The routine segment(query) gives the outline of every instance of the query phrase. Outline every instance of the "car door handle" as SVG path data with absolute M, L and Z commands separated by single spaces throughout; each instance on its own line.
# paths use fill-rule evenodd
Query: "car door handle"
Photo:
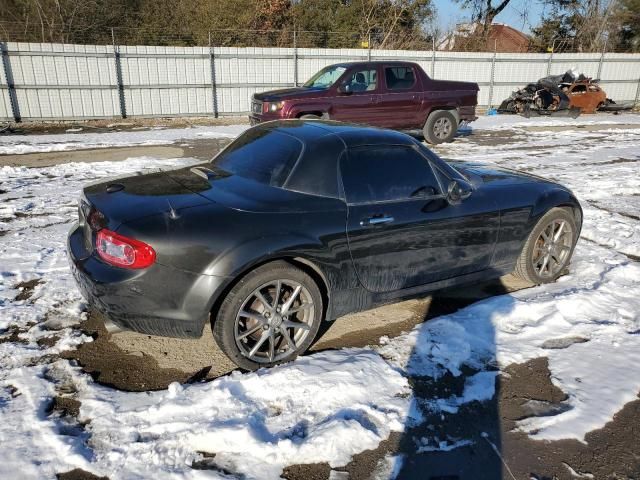
M 363 219 L 359 224 L 364 227 L 369 226 L 373 226 L 380 225 L 393 222 L 395 217 L 390 216 L 382 215 L 380 216 L 374 216 Z

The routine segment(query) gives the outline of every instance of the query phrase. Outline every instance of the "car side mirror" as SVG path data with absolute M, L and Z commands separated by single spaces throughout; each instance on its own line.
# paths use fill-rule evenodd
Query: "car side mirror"
M 342 94 L 346 94 L 347 95 L 352 93 L 352 91 L 350 83 L 342 83 L 338 88 L 338 92 Z
M 455 179 L 457 180 L 452 180 L 448 187 L 447 192 L 447 201 L 452 205 L 456 205 L 460 204 L 463 200 L 467 199 L 472 193 L 473 189 L 472 185 L 468 182 L 464 180 L 460 179 Z

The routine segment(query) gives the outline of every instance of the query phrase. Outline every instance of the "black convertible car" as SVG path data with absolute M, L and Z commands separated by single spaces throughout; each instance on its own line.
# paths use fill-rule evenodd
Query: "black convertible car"
M 118 328 L 165 336 L 199 337 L 208 322 L 221 349 L 239 366 L 249 370 L 290 360 L 310 347 L 323 319 L 331 320 L 348 313 L 450 286 L 482 280 L 512 272 L 535 284 L 553 281 L 566 270 L 581 227 L 582 213 L 578 202 L 568 188 L 534 176 L 472 162 L 445 162 L 412 137 L 397 132 L 324 121 L 288 120 L 261 124 L 246 131 L 210 162 L 193 167 L 116 179 L 86 187 L 80 200 L 79 221 L 69 234 L 68 248 L 72 269 L 85 298 Z

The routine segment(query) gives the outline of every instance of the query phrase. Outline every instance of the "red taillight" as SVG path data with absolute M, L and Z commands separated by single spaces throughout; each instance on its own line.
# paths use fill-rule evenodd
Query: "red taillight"
M 154 263 L 156 258 L 156 254 L 152 247 L 143 242 L 120 235 L 107 229 L 103 229 L 97 232 L 96 243 L 96 249 L 100 257 L 108 263 L 115 266 L 133 269 L 139 269 L 148 267 Z

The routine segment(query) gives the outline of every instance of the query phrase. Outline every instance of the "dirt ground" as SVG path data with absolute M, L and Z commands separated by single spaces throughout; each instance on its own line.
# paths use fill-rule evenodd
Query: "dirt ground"
M 604 428 L 588 433 L 586 443 L 570 440 L 552 442 L 532 440 L 528 435 L 513 430 L 517 420 L 536 415 L 548 415 L 558 411 L 565 394 L 552 384 L 546 358 L 539 358 L 523 364 L 509 366 L 496 377 L 496 396 L 489 402 L 467 404 L 455 416 L 423 410 L 426 422 L 392 435 L 375 449 L 358 454 L 347 466 L 332 471 L 328 464 L 296 465 L 286 469 L 282 477 L 292 480 L 331 479 L 370 479 L 390 455 L 403 456 L 399 478 L 437 480 L 523 479 L 528 480 L 583 479 L 640 480 L 640 399 L 627 404 Z M 94 337 L 94 341 L 64 353 L 64 357 L 75 361 L 98 382 L 121 390 L 142 391 L 165 389 L 169 383 L 209 381 L 233 370 L 234 366 L 215 345 L 209 328 L 205 327 L 202 338 L 195 340 L 161 338 L 129 332 L 108 334 L 98 313 L 89 312 L 88 320 L 77 327 Z M 477 300 L 529 287 L 513 277 L 507 276 L 495 281 L 441 292 L 436 295 L 386 306 L 374 310 L 346 316 L 324 326 L 311 351 L 378 344 L 382 336 L 396 336 L 431 318 L 462 308 Z M 132 147 L 0 157 L 0 166 L 19 164 L 35 167 L 55 164 L 72 159 L 80 161 L 123 160 L 133 156 L 149 155 L 162 158 L 192 157 L 207 160 L 228 141 L 201 140 L 184 145 Z M 458 378 L 447 376 L 436 382 L 428 378 L 410 378 L 416 402 L 442 392 L 460 393 L 466 377 L 476 373 L 470 369 Z M 443 439 L 470 438 L 474 444 L 449 451 L 416 452 L 422 437 L 433 437 L 434 431 Z M 481 137 L 483 142 L 509 142 L 508 133 L 492 132 Z M 51 407 L 71 416 L 80 405 L 61 401 Z M 565 348 L 579 339 L 560 339 L 549 344 L 549 348 Z M 80 471 L 71 471 L 58 476 L 70 479 L 93 478 Z M 214 456 L 193 468 L 217 470 Z

